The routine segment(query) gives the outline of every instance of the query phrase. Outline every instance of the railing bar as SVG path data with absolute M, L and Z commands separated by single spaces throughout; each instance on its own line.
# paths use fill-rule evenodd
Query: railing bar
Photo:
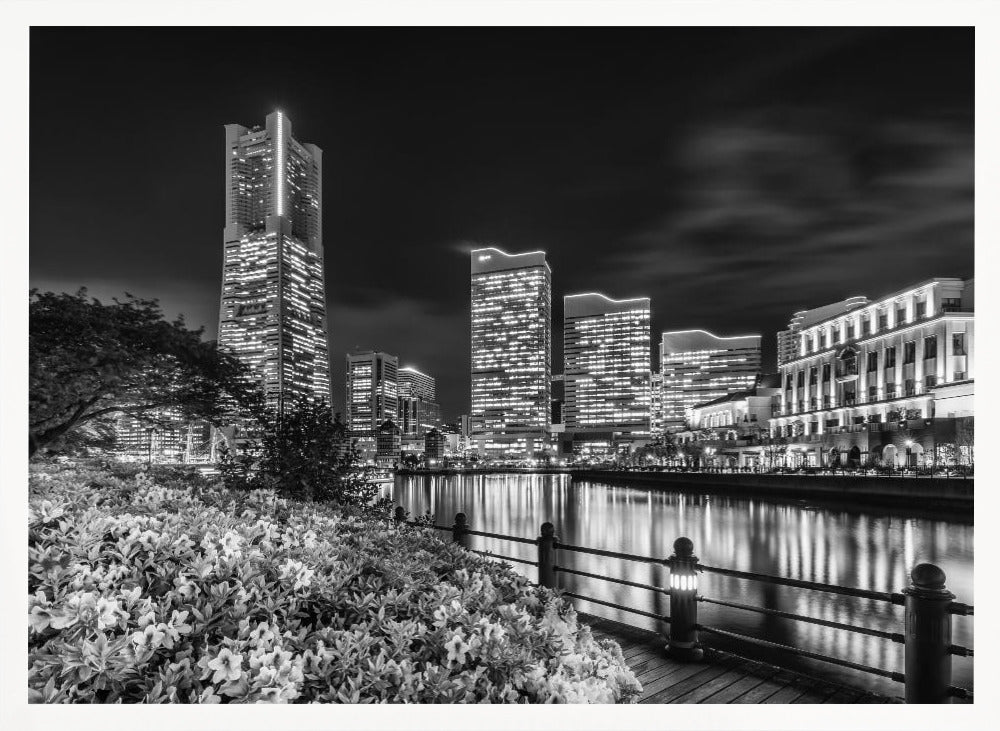
M 663 560 L 638 555 L 584 547 L 567 544 L 559 543 L 557 545 L 558 549 L 608 557 L 647 563 L 662 564 Z
M 740 641 L 780 650 L 804 657 L 818 660 L 889 678 L 898 682 L 905 682 L 904 674 L 885 670 L 824 655 L 781 644 L 759 639 L 709 626 L 699 624 L 697 626 L 700 631 L 716 634 Z
M 900 594 L 853 588 L 796 579 L 792 579 L 770 575 L 726 569 L 698 564 L 696 568 L 707 572 L 739 578 L 795 587 L 888 602 L 894 604 L 903 604 L 905 600 L 904 596 Z
M 955 645 L 951 645 L 949 648 L 949 653 L 959 656 L 966 657 L 974 657 L 974 652 L 972 648 L 968 648 L 963 646 Z
M 815 618 L 779 610 L 756 607 L 744 604 L 708 598 L 703 596 L 697 596 L 697 601 L 719 605 L 767 615 L 780 617 L 868 635 L 887 639 L 901 644 L 905 642 L 905 638 L 902 634 L 867 628 L 826 620 Z
M 474 535 L 500 539 L 515 542 L 537 545 L 537 539 L 529 539 L 490 532 L 467 529 L 463 533 L 470 535 Z
M 539 565 L 536 561 L 532 561 L 490 552 L 475 549 L 471 549 L 476 553 L 487 557 L 496 558 L 503 560 L 518 562 L 535 566 Z
M 633 613 L 670 623 L 670 617 L 640 610 L 611 602 L 589 597 L 566 591 L 561 595 L 571 597 L 590 602 L 595 603 Z
M 948 612 L 961 616 L 974 616 L 974 606 L 952 601 L 948 608 Z
M 968 689 L 954 686 L 949 686 L 948 691 L 950 695 L 963 699 L 974 700 L 974 692 Z
M 670 590 L 667 588 L 615 578 L 557 566 L 555 570 L 559 572 L 578 575 L 582 576 L 621 584 L 638 588 L 659 592 L 666 595 L 670 595 Z

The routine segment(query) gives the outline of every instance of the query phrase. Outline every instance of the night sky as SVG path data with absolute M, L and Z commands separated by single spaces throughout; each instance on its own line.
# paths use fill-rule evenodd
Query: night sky
M 973 275 L 974 37 L 972 29 L 323 29 L 34 29 L 31 33 L 30 285 L 73 292 L 83 284 L 101 299 L 127 292 L 159 299 L 170 317 L 180 312 L 215 338 L 221 282 L 225 123 L 260 124 L 277 107 L 291 118 L 295 137 L 324 149 L 324 246 L 335 407 L 343 408 L 344 353 L 357 347 L 382 349 L 435 376 L 445 418 L 467 412 L 469 400 L 469 249 L 491 244 L 512 252 L 544 248 L 553 270 L 553 372 L 561 372 L 562 295 L 597 290 L 613 297 L 652 297 L 654 353 L 662 330 L 701 327 L 723 335 L 762 333 L 765 365 L 774 365 L 775 336 L 794 311 L 861 294 L 876 297 L 928 277 Z

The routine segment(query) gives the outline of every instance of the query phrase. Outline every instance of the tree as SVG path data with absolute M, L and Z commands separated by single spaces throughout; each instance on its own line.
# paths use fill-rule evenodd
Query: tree
M 245 489 L 266 488 L 274 489 L 284 497 L 308 501 L 326 501 L 359 508 L 372 513 L 385 512 L 386 500 L 391 508 L 391 499 L 377 500 L 379 487 L 372 479 L 373 469 L 362 465 L 352 445 L 347 427 L 325 402 L 315 402 L 299 399 L 286 406 L 283 412 L 265 412 L 249 431 L 241 455 L 230 449 L 224 454 L 220 468 L 227 486 Z
M 263 402 L 245 367 L 234 358 L 217 350 L 215 343 L 201 340 L 203 329 L 187 330 L 182 318 L 166 322 L 156 300 L 145 300 L 129 295 L 108 305 L 88 296 L 84 288 L 74 294 L 30 291 L 29 311 L 29 457 L 63 439 L 82 426 L 123 414 L 154 422 L 167 408 L 185 418 L 206 420 L 215 423 L 238 408 L 259 412 Z

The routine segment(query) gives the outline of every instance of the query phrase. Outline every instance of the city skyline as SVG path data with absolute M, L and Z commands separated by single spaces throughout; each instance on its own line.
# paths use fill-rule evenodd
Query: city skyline
M 32 32 L 31 286 L 72 291 L 82 284 L 104 300 L 126 291 L 161 299 L 169 317 L 181 312 L 215 338 L 221 263 L 217 237 L 224 196 L 217 155 L 223 125 L 281 110 L 327 155 L 324 220 L 330 353 L 335 360 L 357 347 L 399 353 L 437 378 L 443 416 L 453 421 L 469 407 L 468 290 L 464 261 L 470 249 L 491 245 L 511 251 L 544 249 L 553 268 L 552 363 L 561 363 L 561 296 L 591 290 L 642 294 L 652 299 L 652 332 L 690 328 L 763 334 L 764 370 L 774 371 L 774 334 L 788 326 L 788 314 L 865 292 L 876 297 L 932 276 L 972 277 L 972 31 L 968 29 L 651 29 L 520 31 L 519 56 L 501 69 L 488 51 L 510 36 L 488 29 L 439 34 L 440 45 L 411 64 L 415 43 L 425 48 L 426 34 L 396 33 L 365 73 L 343 71 L 335 55 L 303 75 L 309 53 L 275 61 L 256 75 L 194 81 L 185 68 L 220 68 L 234 46 L 265 32 L 247 29 L 239 41 L 225 39 L 221 30 L 183 30 L 187 56 L 162 67 L 154 59 L 178 34 L 154 29 L 88 31 L 86 53 L 72 30 L 38 29 Z M 114 148 L 46 145 L 66 122 L 61 109 L 73 109 L 76 133 L 111 135 Z M 377 38 L 362 31 L 315 29 L 297 33 L 337 36 L 344 60 Z M 344 412 L 342 371 L 333 368 L 333 406 Z M 89 113 L 122 98 L 134 99 L 111 115 Z M 470 54 L 466 70 L 447 62 L 458 52 Z M 331 85 L 325 99 L 309 93 L 320 80 Z M 154 90 L 134 81 L 151 73 L 160 80 Z M 590 59 L 592 40 L 600 37 L 604 53 Z M 281 48 L 292 36 L 269 30 Z M 677 63 L 697 57 L 697 69 Z M 138 63 L 116 64 L 123 53 Z M 116 74 L 98 72 L 115 62 Z

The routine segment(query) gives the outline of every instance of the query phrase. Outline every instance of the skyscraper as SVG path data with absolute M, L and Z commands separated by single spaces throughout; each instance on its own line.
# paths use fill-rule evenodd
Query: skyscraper
M 331 402 L 329 353 L 327 341 L 322 226 L 322 151 L 313 144 L 299 142 L 293 137 L 291 121 L 277 110 L 267 116 L 265 126 L 250 128 L 234 124 L 225 125 L 226 163 L 226 215 L 224 233 L 224 265 L 219 332 L 219 344 L 250 366 L 264 389 L 269 404 L 278 407 L 291 396 Z
M 431 429 L 440 426 L 440 408 L 436 401 L 436 386 L 434 378 L 410 366 L 404 366 L 398 370 L 399 411 L 400 425 L 403 436 L 421 436 Z
M 593 451 L 614 451 L 620 443 L 650 438 L 650 299 L 646 298 L 615 300 L 598 293 L 567 295 L 564 299 L 564 369 L 565 391 L 564 421 L 567 437 L 573 434 L 574 452 Z
M 761 335 L 719 337 L 702 329 L 663 332 L 661 346 L 662 406 L 664 431 L 675 430 L 684 426 L 688 410 L 697 404 L 709 401 L 728 394 L 753 387 L 761 369 Z
M 525 457 L 540 454 L 548 447 L 550 426 L 551 330 L 551 270 L 542 251 L 509 254 L 496 248 L 484 248 L 472 251 L 471 270 L 471 358 L 472 362 L 471 427 L 473 440 L 480 451 L 494 456 Z
M 347 399 L 347 423 L 352 436 L 364 438 L 373 437 L 377 428 L 388 419 L 398 424 L 398 357 L 379 351 L 367 351 L 346 355 L 347 372 L 346 377 Z

